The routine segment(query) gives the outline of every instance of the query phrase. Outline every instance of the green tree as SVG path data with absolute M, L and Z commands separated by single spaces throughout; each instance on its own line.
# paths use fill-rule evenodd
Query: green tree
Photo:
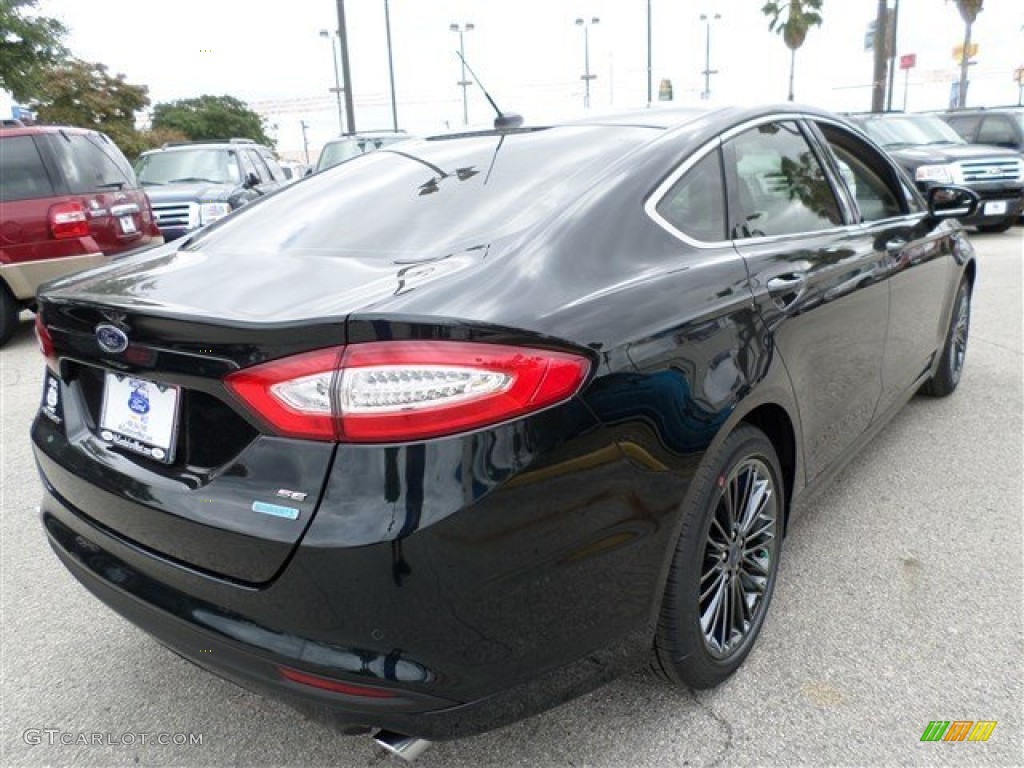
M 807 33 L 812 26 L 820 26 L 822 22 L 821 12 L 823 0 L 770 0 L 762 6 L 762 13 L 770 19 L 769 29 L 780 34 L 791 53 L 788 100 L 794 101 L 794 87 L 795 53 L 804 43 Z
M 0 87 L 9 91 L 18 102 L 28 101 L 34 96 L 41 69 L 56 64 L 67 53 L 61 42 L 67 30 L 57 19 L 33 14 L 38 0 L 0 0 Z
M 983 0 L 956 0 L 956 4 L 965 25 L 958 94 L 957 108 L 965 108 L 968 83 L 969 52 L 971 44 L 972 27 L 978 16 L 982 10 Z
M 248 138 L 271 147 L 273 142 L 266 132 L 264 119 L 241 101 L 231 96 L 203 95 L 197 98 L 186 99 L 155 105 L 153 113 L 153 129 L 164 128 L 178 131 L 193 140 L 205 140 L 235 138 Z
M 105 133 L 130 157 L 135 156 L 144 146 L 135 127 L 135 113 L 144 109 L 150 103 L 147 86 L 127 83 L 124 74 L 110 75 L 105 64 L 72 59 L 46 70 L 32 103 L 41 122 L 94 129 Z

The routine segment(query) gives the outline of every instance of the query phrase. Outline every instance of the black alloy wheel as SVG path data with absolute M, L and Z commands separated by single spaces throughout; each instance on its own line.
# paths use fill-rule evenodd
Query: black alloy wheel
M 785 505 L 781 468 L 773 445 L 763 432 L 744 423 L 731 434 L 697 474 L 667 582 L 655 646 L 655 670 L 673 682 L 696 688 L 710 688 L 722 682 L 745 661 L 762 627 L 774 587 L 780 557 Z
M 961 282 L 958 288 L 948 331 L 938 368 L 933 377 L 926 382 L 922 388 L 924 394 L 939 397 L 946 397 L 956 390 L 961 378 L 965 361 L 969 334 L 972 294 L 970 285 L 965 278 Z

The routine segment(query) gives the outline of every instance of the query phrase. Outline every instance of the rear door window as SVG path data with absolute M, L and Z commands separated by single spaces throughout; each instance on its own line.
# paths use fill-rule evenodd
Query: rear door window
M 724 155 L 727 175 L 733 188 L 730 200 L 730 234 L 735 239 L 815 232 L 835 228 L 843 222 L 835 194 L 820 162 L 795 122 L 779 121 L 756 126 L 738 135 L 726 144 Z
M 274 157 L 269 151 L 262 149 L 258 149 L 257 154 L 265 163 L 269 171 L 271 179 L 277 181 L 283 180 L 287 177 L 283 169 Z
M 55 193 L 35 142 L 31 136 L 14 136 L 0 140 L 0 201 L 8 202 L 25 199 L 52 197 Z
M 69 194 L 88 194 L 136 187 L 137 183 L 133 172 L 121 153 L 116 147 L 99 136 L 80 134 L 66 134 L 62 132 L 54 136 L 51 145 L 55 151 L 56 159 L 67 181 Z

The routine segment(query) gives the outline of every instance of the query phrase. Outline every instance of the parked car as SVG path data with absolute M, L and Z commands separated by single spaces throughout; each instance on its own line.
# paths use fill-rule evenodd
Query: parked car
M 270 149 L 247 139 L 165 144 L 162 148 L 142 153 L 136 163 L 135 170 L 150 197 L 159 228 L 168 241 L 182 237 L 225 216 L 232 211 L 286 184 L 286 176 Z
M 0 129 L 0 321 L 0 345 L 7 341 L 17 326 L 19 310 L 34 304 L 37 287 L 47 280 L 100 264 L 110 257 L 162 243 L 148 201 L 124 155 L 110 139 L 102 133 L 70 127 L 14 126 Z
M 284 174 L 285 180 L 290 183 L 298 180 L 312 173 L 312 168 L 308 165 L 304 163 L 292 161 L 281 161 L 279 164 Z
M 316 167 L 317 173 L 365 153 L 376 150 L 396 142 L 409 140 L 410 136 L 403 131 L 369 131 L 353 134 L 347 134 L 327 142 L 322 149 Z
M 947 123 L 933 115 L 884 114 L 853 116 L 853 121 L 865 130 L 871 138 L 884 147 L 892 156 L 914 179 L 921 191 L 927 193 L 932 186 L 953 183 L 968 187 L 978 194 L 983 202 L 973 215 L 960 219 L 965 225 L 973 225 L 983 232 L 1003 232 L 1011 227 L 1024 207 L 1024 162 L 1018 152 L 966 143 Z
M 1024 107 L 997 107 L 993 108 L 961 109 L 943 113 L 938 116 L 948 124 L 968 143 L 997 146 L 1024 154 Z
M 187 242 L 49 285 L 40 298 L 39 337 L 47 359 L 42 405 L 31 434 L 43 482 L 42 523 L 59 560 L 95 595 L 185 658 L 224 677 L 340 722 L 383 728 L 378 741 L 409 756 L 428 740 L 468 736 L 542 711 L 650 660 L 667 680 L 699 689 L 717 685 L 741 666 L 759 634 L 775 587 L 786 527 L 814 489 L 823 486 L 918 390 L 941 397 L 956 390 L 964 365 L 977 261 L 956 215 L 970 214 L 979 198 L 961 186 L 935 185 L 924 198 L 882 150 L 843 120 L 813 108 L 779 107 L 652 110 L 576 123 L 438 137 L 368 153 L 213 225 Z

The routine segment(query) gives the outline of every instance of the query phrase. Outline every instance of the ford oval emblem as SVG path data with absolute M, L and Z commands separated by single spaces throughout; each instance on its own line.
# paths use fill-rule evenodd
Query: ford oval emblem
M 123 352 L 127 349 L 129 341 L 125 332 L 115 326 L 106 323 L 96 326 L 95 333 L 97 342 L 101 348 L 106 352 L 114 354 Z

